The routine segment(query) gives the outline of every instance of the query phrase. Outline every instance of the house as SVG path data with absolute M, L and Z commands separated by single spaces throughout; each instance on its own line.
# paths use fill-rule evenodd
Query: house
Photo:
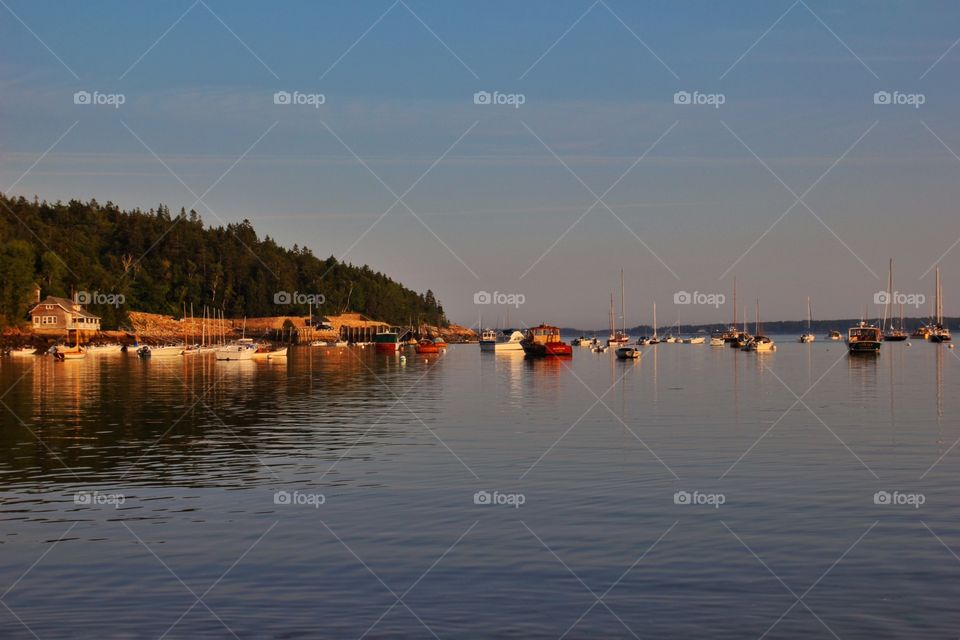
M 100 330 L 101 318 L 84 310 L 80 304 L 66 298 L 48 296 L 36 304 L 30 311 L 34 333 L 62 335 L 67 332 L 77 330 L 84 332 L 95 332 Z

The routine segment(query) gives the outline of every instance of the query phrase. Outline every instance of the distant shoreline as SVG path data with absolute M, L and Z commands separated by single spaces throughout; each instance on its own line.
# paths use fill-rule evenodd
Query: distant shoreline
M 729 327 L 729 322 L 723 323 L 667 325 L 662 325 L 657 328 L 659 334 L 663 335 L 670 332 L 686 334 L 703 332 L 708 333 Z M 762 327 L 765 333 L 781 335 L 799 334 L 807 329 L 807 320 L 776 321 L 762 321 Z M 860 321 L 859 317 L 830 320 L 815 320 L 810 323 L 810 330 L 817 334 L 835 330 L 843 332 L 848 328 L 857 325 Z M 595 329 L 587 329 L 568 327 L 561 327 L 562 334 L 605 335 L 609 332 L 609 328 Z M 917 328 L 930 322 L 928 317 L 910 318 L 904 317 L 903 322 L 903 330 L 909 333 Z M 653 333 L 653 326 L 646 324 L 627 327 L 627 333 L 633 335 L 649 335 Z M 960 317 L 946 317 L 943 324 L 948 327 L 960 327 Z M 754 323 L 750 320 L 746 324 L 748 333 L 754 331 Z M 871 317 L 867 322 L 881 324 L 881 319 Z M 740 321 L 736 325 L 741 328 L 744 322 Z M 899 327 L 899 317 L 894 324 Z

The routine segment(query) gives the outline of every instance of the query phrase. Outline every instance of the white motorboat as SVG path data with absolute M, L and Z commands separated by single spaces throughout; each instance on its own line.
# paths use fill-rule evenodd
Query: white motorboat
M 116 354 L 122 352 L 122 345 L 117 343 L 112 344 L 90 345 L 87 348 L 88 353 L 91 355 Z
M 315 340 L 310 343 L 311 348 L 312 347 L 323 347 L 328 346 L 328 342 L 321 340 Z
M 36 355 L 36 348 L 28 346 L 10 350 L 9 355 L 19 357 L 26 356 L 32 356 Z
M 690 344 L 704 344 L 705 342 L 705 337 L 703 336 L 696 336 L 692 338 L 690 338 L 687 342 Z
M 241 339 L 234 342 L 218 347 L 215 351 L 216 360 L 221 361 L 230 361 L 251 360 L 257 348 L 252 339 Z
M 137 350 L 137 355 L 143 358 L 149 357 L 152 358 L 163 358 L 178 357 L 183 355 L 184 349 L 184 345 L 177 345 L 155 346 L 144 345 Z
M 726 344 L 725 339 L 723 334 L 712 334 L 709 344 L 712 348 L 717 346 L 722 347 Z
M 479 342 L 481 351 L 492 352 L 523 351 L 521 343 L 524 338 L 524 334 L 519 331 L 514 331 L 509 335 L 499 331 L 488 329 L 482 332 L 480 342 Z M 586 346 L 590 343 L 585 344 L 581 343 L 581 346 Z

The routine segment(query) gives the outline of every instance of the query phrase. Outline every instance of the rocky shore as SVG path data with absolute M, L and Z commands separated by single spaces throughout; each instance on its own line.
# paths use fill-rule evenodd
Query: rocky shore
M 129 330 L 106 330 L 82 336 L 81 343 L 98 342 L 120 342 L 126 344 L 140 343 L 152 345 L 183 342 L 198 343 L 205 335 L 207 341 L 232 340 L 243 336 L 288 341 L 303 339 L 332 341 L 340 338 L 341 328 L 355 328 L 367 326 L 381 326 L 385 324 L 365 318 L 359 314 L 346 314 L 326 317 L 332 328 L 328 330 L 309 329 L 311 319 L 307 316 L 280 316 L 261 318 L 205 320 L 194 318 L 177 319 L 168 315 L 131 311 L 128 315 L 130 322 Z M 31 326 L 6 328 L 0 338 L 0 348 L 7 349 L 28 345 L 44 348 L 65 340 L 65 335 L 35 333 Z M 452 324 L 446 327 L 423 325 L 418 329 L 427 337 L 442 337 L 449 343 L 477 342 L 478 336 L 472 329 Z

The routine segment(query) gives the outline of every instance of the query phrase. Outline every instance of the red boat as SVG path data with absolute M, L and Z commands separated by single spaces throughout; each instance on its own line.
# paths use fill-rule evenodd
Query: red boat
M 437 354 L 440 350 L 438 346 L 431 340 L 423 339 L 416 345 L 415 349 L 416 353 L 421 354 Z
M 400 344 L 400 334 L 398 330 L 394 329 L 389 330 L 376 333 L 374 337 L 374 342 L 377 352 L 393 354 L 398 351 Z
M 538 357 L 547 356 L 572 356 L 572 347 L 561 340 L 559 328 L 542 324 L 527 331 L 526 337 L 521 341 L 521 345 L 526 355 Z
M 439 336 L 433 340 L 435 346 L 440 349 L 446 349 L 448 346 L 446 342 L 442 337 Z

